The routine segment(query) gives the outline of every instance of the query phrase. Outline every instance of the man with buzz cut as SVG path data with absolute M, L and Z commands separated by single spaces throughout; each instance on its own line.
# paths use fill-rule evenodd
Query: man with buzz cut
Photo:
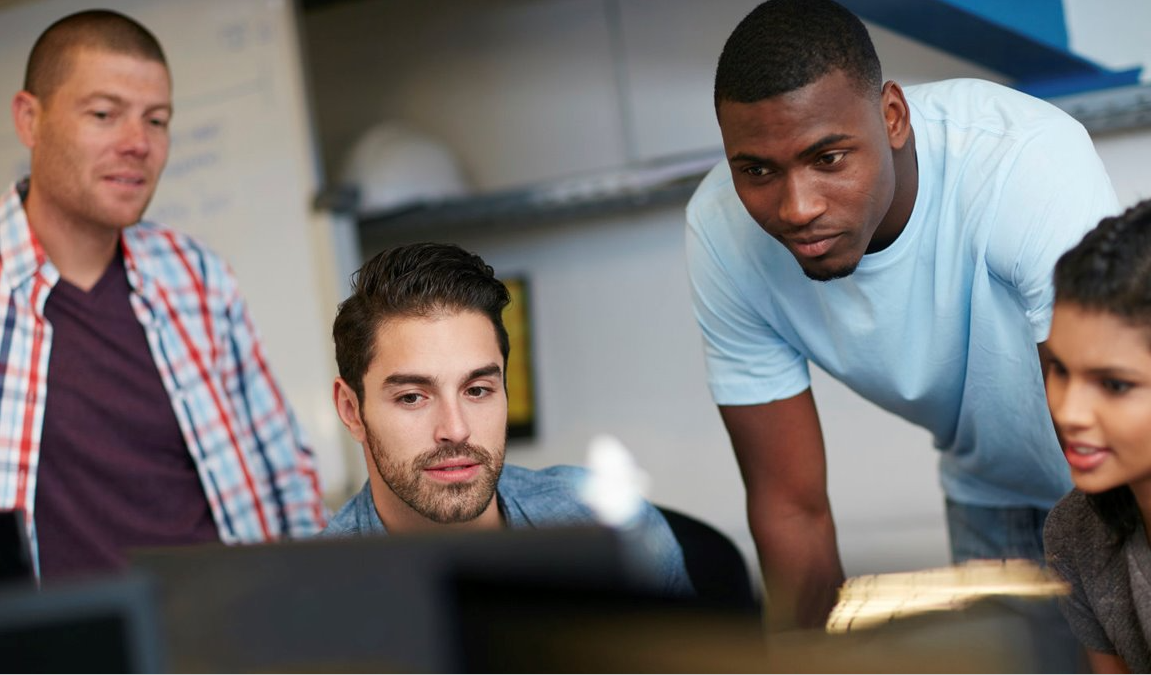
M 314 459 L 271 372 L 237 284 L 226 263 L 193 239 L 141 218 L 157 186 L 168 155 L 173 83 L 157 38 L 135 20 L 115 12 L 93 9 L 66 16 L 45 29 L 30 51 L 23 90 L 14 95 L 11 108 L 17 134 L 31 154 L 30 176 L 12 185 L 0 200 L 0 509 L 23 510 L 42 582 L 121 570 L 128 549 L 213 542 L 247 543 L 310 535 L 323 528 L 325 515 Z
M 363 265 L 354 278 L 352 295 L 341 304 L 332 329 L 339 374 L 332 389 L 337 413 L 350 433 L 362 446 L 369 476 L 362 490 L 332 517 L 324 535 L 363 536 L 435 531 L 533 528 L 596 524 L 596 514 L 579 496 L 585 470 L 561 465 L 538 471 L 504 464 L 508 412 L 505 372 L 510 345 L 502 314 L 511 297 L 482 258 L 451 244 L 421 243 L 384 250 Z M 672 596 L 692 594 L 681 549 L 660 511 L 645 501 L 634 521 L 652 563 L 653 587 Z

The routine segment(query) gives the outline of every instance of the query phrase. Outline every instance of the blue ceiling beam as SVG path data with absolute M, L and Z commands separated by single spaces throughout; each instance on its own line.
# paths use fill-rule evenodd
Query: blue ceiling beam
M 1020 0 L 1009 2 L 986 0 L 839 0 L 863 19 L 1002 74 L 1013 80 L 1013 87 L 1043 98 L 1048 98 L 1139 83 L 1141 68 L 1111 70 L 1071 52 L 1067 47 L 1066 27 L 1061 0 Z

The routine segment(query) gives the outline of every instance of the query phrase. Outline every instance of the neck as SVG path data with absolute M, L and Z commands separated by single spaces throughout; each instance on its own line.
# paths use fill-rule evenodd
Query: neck
M 896 240 L 906 227 L 914 208 L 918 193 L 918 167 L 915 146 L 914 133 L 911 129 L 906 143 L 893 153 L 895 180 L 895 191 L 890 205 L 866 252 L 873 253 L 884 249 Z
M 62 278 L 85 291 L 90 290 L 102 276 L 115 256 L 120 239 L 120 230 L 101 227 L 86 227 L 51 209 L 38 198 L 36 190 L 30 190 L 24 206 L 30 228 Z

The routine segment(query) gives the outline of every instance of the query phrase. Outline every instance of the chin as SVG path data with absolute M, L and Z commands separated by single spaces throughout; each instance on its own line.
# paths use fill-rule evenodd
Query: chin
M 804 274 L 810 279 L 815 281 L 826 282 L 847 277 L 853 274 L 858 265 L 858 260 L 854 263 L 840 266 L 829 266 L 814 268 L 806 266 L 802 266 Z

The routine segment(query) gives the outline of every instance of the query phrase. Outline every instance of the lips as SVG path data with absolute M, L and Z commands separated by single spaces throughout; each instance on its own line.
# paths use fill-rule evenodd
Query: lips
M 1105 448 L 1088 444 L 1074 443 L 1067 443 L 1064 448 L 1065 458 L 1071 468 L 1078 471 L 1087 472 L 1096 468 L 1110 456 L 1110 452 Z
M 440 462 L 423 469 L 425 474 L 439 481 L 452 483 L 457 482 L 467 482 L 477 477 L 483 468 L 483 464 L 467 457 L 462 457 Z
M 115 175 L 109 175 L 104 177 L 105 180 L 118 185 L 122 185 L 132 187 L 136 187 L 144 185 L 146 183 L 146 179 L 142 176 L 136 175 L 124 175 L 119 174 Z
M 808 258 L 816 258 L 825 255 L 832 247 L 840 235 L 832 235 L 824 237 L 810 237 L 802 240 L 796 239 L 790 240 L 791 246 L 797 255 Z

